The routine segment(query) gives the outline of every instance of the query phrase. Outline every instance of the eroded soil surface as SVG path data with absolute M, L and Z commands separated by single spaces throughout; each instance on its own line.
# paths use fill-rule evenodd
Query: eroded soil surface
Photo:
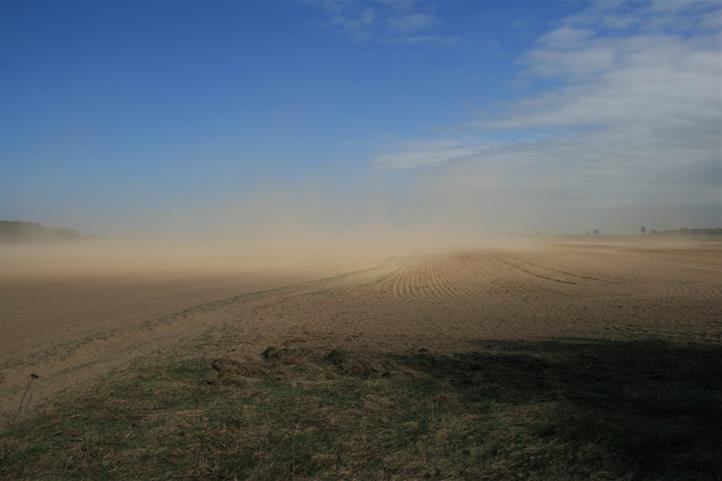
M 592 241 L 547 244 L 525 249 L 488 249 L 430 256 L 391 258 L 375 267 L 338 275 L 324 275 L 320 272 L 263 274 L 139 283 L 131 278 L 121 281 L 91 279 L 67 281 L 5 280 L 0 293 L 2 328 L 0 359 L 0 408 L 10 412 L 24 410 L 62 390 L 81 384 L 139 357 L 175 348 L 183 341 L 211 333 L 218 350 L 255 358 L 270 346 L 315 345 L 397 352 L 413 348 L 457 352 L 486 341 L 581 338 L 619 340 L 659 339 L 710 344 L 722 343 L 722 242 L 670 245 Z M 31 373 L 40 377 L 29 382 Z

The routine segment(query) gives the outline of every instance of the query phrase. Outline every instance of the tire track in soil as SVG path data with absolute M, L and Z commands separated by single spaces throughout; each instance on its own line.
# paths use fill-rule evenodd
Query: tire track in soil
M 574 278 L 599 282 L 609 284 L 621 284 L 621 282 L 619 281 L 604 279 L 596 277 L 578 274 L 564 270 L 552 268 L 544 265 L 515 257 L 508 256 L 508 258 L 527 266 L 555 273 Z
M 534 277 L 548 281 L 553 282 L 560 284 L 571 285 L 579 285 L 579 283 L 574 281 L 567 280 L 554 277 L 542 273 L 536 272 L 528 268 L 505 259 L 502 259 L 501 262 L 512 268 Z

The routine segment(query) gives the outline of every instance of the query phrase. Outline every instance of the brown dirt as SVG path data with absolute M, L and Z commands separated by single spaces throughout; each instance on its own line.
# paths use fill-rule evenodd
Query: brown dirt
M 572 241 L 540 244 L 529 248 L 492 248 L 448 254 L 389 259 L 377 267 L 326 278 L 317 270 L 197 276 L 95 278 L 1 278 L 0 283 L 0 369 L 1 409 L 17 411 L 32 372 L 41 376 L 32 383 L 32 399 L 23 401 L 26 406 L 142 356 L 173 348 L 180 341 L 213 332 L 210 343 L 216 343 L 219 351 L 256 356 L 270 346 L 280 349 L 292 345 L 365 347 L 392 352 L 406 349 L 459 350 L 484 340 L 571 338 L 632 339 L 661 338 L 682 342 L 721 343 L 722 333 L 722 242 L 705 242 L 663 245 L 633 241 Z

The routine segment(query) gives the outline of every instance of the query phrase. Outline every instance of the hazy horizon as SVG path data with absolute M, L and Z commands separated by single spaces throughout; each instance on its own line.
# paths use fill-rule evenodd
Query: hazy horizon
M 0 125 L 1 137 L 0 218 L 75 229 L 86 235 L 161 237 L 230 236 L 295 238 L 364 236 L 466 238 L 512 233 L 635 233 L 643 225 L 656 230 L 722 226 L 722 5 L 717 2 L 595 2 L 591 3 L 356 1 L 256 3 L 67 3 L 3 2 L 0 6 Z

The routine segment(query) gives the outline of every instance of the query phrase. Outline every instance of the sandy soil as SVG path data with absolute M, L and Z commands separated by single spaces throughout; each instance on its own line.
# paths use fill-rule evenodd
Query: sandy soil
M 392 351 L 423 348 L 431 350 L 460 349 L 485 340 L 567 338 L 662 338 L 685 342 L 722 343 L 722 242 L 667 243 L 615 240 L 547 241 L 526 247 L 501 247 L 433 255 L 392 258 L 375 266 L 338 275 L 338 268 L 275 269 L 206 273 L 183 271 L 159 273 L 137 272 L 113 276 L 100 274 L 44 275 L 16 269 L 0 277 L 0 408 L 7 412 L 16 410 L 24 396 L 24 408 L 142 356 L 174 349 L 185 339 L 203 338 L 222 349 L 255 356 L 268 346 L 300 343 L 363 347 Z M 29 384 L 30 373 L 41 376 Z

